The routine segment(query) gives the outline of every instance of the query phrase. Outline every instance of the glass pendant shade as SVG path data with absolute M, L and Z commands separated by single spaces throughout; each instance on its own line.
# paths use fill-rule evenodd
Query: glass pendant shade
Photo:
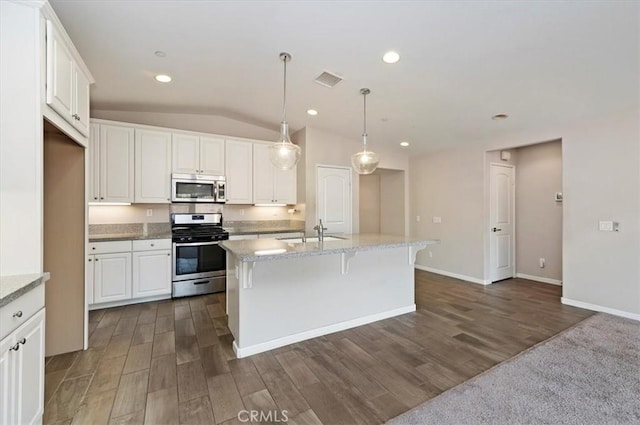
M 352 165 L 356 172 L 365 175 L 370 174 L 374 172 L 378 166 L 379 162 L 379 155 L 372 151 L 367 150 L 363 150 L 352 155 L 351 159 Z
M 366 115 L 366 97 L 370 92 L 368 88 L 364 88 L 359 91 L 363 96 L 364 109 L 363 118 L 364 116 L 363 124 L 363 140 L 362 151 L 355 153 L 351 157 L 352 166 L 357 173 L 363 175 L 372 174 L 378 166 L 380 159 L 378 154 L 367 149 Z
M 279 139 L 274 143 L 269 146 L 269 154 L 270 160 L 275 167 L 284 171 L 293 169 L 296 165 L 301 155 L 301 148 L 291 142 L 289 135 L 288 123 L 286 121 L 286 63 L 291 60 L 291 55 L 283 52 L 279 54 L 284 66 L 283 115 Z
M 269 156 L 272 164 L 277 168 L 284 171 L 293 169 L 296 165 L 301 155 L 301 148 L 291 142 L 288 132 L 288 124 L 285 122 L 281 122 L 281 132 L 279 140 L 269 146 Z

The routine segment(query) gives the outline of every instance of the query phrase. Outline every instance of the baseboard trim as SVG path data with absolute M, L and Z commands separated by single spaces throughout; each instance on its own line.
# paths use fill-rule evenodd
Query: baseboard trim
M 634 320 L 640 321 L 640 314 L 632 313 L 597 305 L 574 300 L 563 297 L 561 299 L 562 304 L 568 305 L 589 310 L 601 312 Z
M 465 275 L 459 274 L 454 273 L 442 270 L 416 264 L 413 266 L 417 269 L 429 272 L 446 276 L 474 283 L 483 285 L 487 285 L 491 284 L 491 282 L 484 280 Z
M 516 277 L 519 278 L 536 281 L 538 282 L 550 284 L 560 286 L 562 286 L 562 281 L 560 280 L 549 278 L 537 276 L 521 273 L 516 273 Z
M 374 314 L 359 318 L 342 322 L 295 334 L 265 342 L 241 348 L 237 346 L 236 341 L 233 341 L 233 348 L 234 352 L 238 358 L 242 358 L 298 342 L 352 328 L 385 319 L 416 311 L 416 305 L 413 304 L 409 306 Z
M 122 300 L 102 303 L 92 304 L 88 305 L 88 310 L 90 311 L 98 309 L 109 308 L 129 305 L 162 300 L 171 299 L 171 293 L 168 294 L 131 299 Z

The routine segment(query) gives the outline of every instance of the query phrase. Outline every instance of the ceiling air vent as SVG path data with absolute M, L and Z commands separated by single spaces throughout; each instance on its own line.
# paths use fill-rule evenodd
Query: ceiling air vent
M 332 88 L 340 82 L 342 81 L 342 78 L 335 74 L 325 71 L 314 80 L 315 82 L 328 88 Z

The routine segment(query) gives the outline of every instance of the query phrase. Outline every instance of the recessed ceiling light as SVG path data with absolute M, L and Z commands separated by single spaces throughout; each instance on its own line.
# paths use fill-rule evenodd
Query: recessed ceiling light
M 495 120 L 505 120 L 509 117 L 508 116 L 507 114 L 499 114 L 495 115 L 490 119 Z
M 155 78 L 158 82 L 167 83 L 172 81 L 172 77 L 168 76 L 170 75 L 158 74 L 160 75 L 156 75 Z
M 408 147 L 410 144 L 409 142 L 405 141 L 401 142 L 400 141 L 400 146 L 404 147 Z
M 394 51 L 389 51 L 384 54 L 382 59 L 385 63 L 392 64 L 396 63 L 399 61 L 400 57 L 398 53 Z
M 308 109 L 307 112 L 307 114 L 311 116 L 315 116 L 318 115 L 318 111 L 313 109 Z
M 159 51 L 155 51 L 154 53 L 157 57 L 161 57 L 162 58 L 166 57 L 166 53 L 163 51 L 157 50 Z

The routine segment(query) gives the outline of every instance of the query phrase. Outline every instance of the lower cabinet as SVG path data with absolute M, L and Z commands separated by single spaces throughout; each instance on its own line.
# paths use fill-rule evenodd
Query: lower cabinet
M 42 423 L 42 417 L 44 410 L 44 361 L 45 357 L 44 346 L 44 331 L 45 309 L 41 308 L 36 314 L 0 341 L 0 425 L 24 424 L 29 425 Z
M 172 279 L 171 244 L 171 239 L 156 239 L 152 240 L 119 241 L 113 242 L 97 242 L 89 244 L 89 251 L 94 254 L 88 257 L 87 283 L 88 303 L 95 308 L 127 304 L 152 297 L 170 296 Z
M 156 251 L 151 251 L 133 252 L 133 268 L 132 297 L 137 298 L 167 294 L 171 294 L 172 267 L 170 250 L 160 250 Z

